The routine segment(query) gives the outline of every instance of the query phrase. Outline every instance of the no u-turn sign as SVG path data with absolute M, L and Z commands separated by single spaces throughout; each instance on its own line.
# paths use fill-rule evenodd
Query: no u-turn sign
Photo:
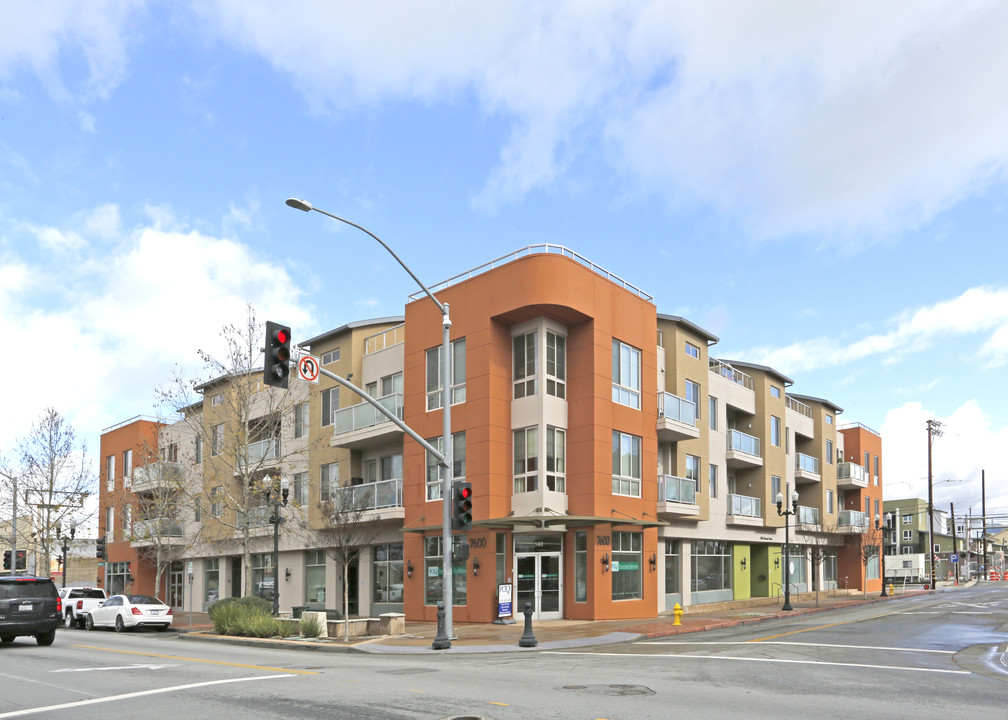
M 298 361 L 298 370 L 299 378 L 307 382 L 314 383 L 319 383 L 320 359 L 310 355 L 302 355 Z

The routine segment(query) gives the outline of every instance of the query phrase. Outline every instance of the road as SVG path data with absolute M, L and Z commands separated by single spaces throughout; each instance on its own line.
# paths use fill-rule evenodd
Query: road
M 1008 638 L 1008 587 L 988 584 L 973 588 L 678 637 L 573 650 L 498 654 L 456 654 L 382 655 L 309 652 L 179 640 L 174 634 L 60 631 L 53 647 L 43 649 L 27 638 L 0 649 L 0 720 L 17 717 L 129 718 L 362 718 L 386 720 L 396 718 L 580 718 L 609 720 L 660 718 L 850 718 L 873 716 L 897 718 L 1002 717 L 1008 700 L 1008 672 L 1003 655 Z

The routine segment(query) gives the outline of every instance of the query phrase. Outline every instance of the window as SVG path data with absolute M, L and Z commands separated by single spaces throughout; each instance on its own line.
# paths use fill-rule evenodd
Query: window
M 211 397 L 211 406 L 217 406 L 223 403 L 223 398 L 222 394 L 216 394 Z
M 913 515 L 911 514 L 904 514 L 903 517 L 903 524 L 908 525 L 912 524 L 913 522 Z
M 318 549 L 305 550 L 304 557 L 304 578 L 306 602 L 321 603 L 326 603 L 326 554 L 324 550 Z
M 194 499 L 193 512 L 194 518 L 194 522 L 199 523 L 202 521 L 202 504 L 201 499 L 198 497 Z
M 700 482 L 700 477 L 701 461 L 700 457 L 691 455 L 686 455 L 686 479 L 694 481 L 694 487 L 698 489 L 701 487 Z
M 711 498 L 718 498 L 717 477 L 717 466 L 712 464 L 713 465 L 709 465 L 709 490 Z
M 770 428 L 771 436 L 771 445 L 779 447 L 781 443 L 781 419 L 775 416 L 771 416 L 771 424 Z
M 723 541 L 695 540 L 692 543 L 692 566 L 691 589 L 694 592 L 731 589 L 731 565 L 730 548 L 728 543 Z
M 665 542 L 665 590 L 666 594 L 676 594 L 681 593 L 681 571 L 680 542 L 677 540 L 671 540 L 667 539 Z
M 575 585 L 575 602 L 582 603 L 587 601 L 587 535 L 586 531 L 575 531 L 574 563 Z
M 718 402 L 716 397 L 712 396 L 709 396 L 709 428 L 712 430 L 717 430 L 717 406 Z
M 131 478 L 133 469 L 132 464 L 132 458 L 133 454 L 131 449 L 123 451 L 123 470 L 124 478 Z
M 333 499 L 339 482 L 339 462 L 323 464 L 320 467 L 320 501 L 325 502 Z
M 390 395 L 399 394 L 403 394 L 403 373 L 399 372 L 385 376 L 380 379 L 381 393 L 380 397 L 386 397 Z
M 378 397 L 378 385 L 377 381 L 373 381 L 366 384 L 364 389 L 369 396 L 374 398 Z
M 203 560 L 204 576 L 204 600 L 207 602 L 215 602 L 219 600 L 219 558 L 215 557 L 209 557 Z
M 828 489 L 826 495 L 826 513 L 831 515 L 834 511 L 834 492 L 832 489 Z
M 864 461 L 863 465 L 866 472 L 870 472 L 869 456 L 869 452 L 865 451 L 864 454 Z
M 375 580 L 374 584 L 373 601 L 379 603 L 403 603 L 403 543 L 378 544 L 374 547 L 373 576 Z
M 497 584 L 504 584 L 508 574 L 506 567 L 506 533 L 498 532 L 495 539 L 496 573 Z
M 913 529 L 904 529 L 902 535 L 903 541 L 911 541 L 913 537 Z
M 309 419 L 309 402 L 298 403 L 294 407 L 294 437 L 297 438 L 305 437 L 308 433 Z
M 565 492 L 565 430 L 547 426 L 546 435 L 546 489 L 555 492 Z
M 701 395 L 699 383 L 694 382 L 687 379 L 685 382 L 685 399 L 693 403 L 696 411 L 696 418 L 699 419 L 701 414 L 700 411 L 700 399 Z
M 536 395 L 536 332 L 530 332 L 513 337 L 513 395 L 515 399 Z
M 442 573 L 443 567 L 442 540 L 440 536 L 424 537 L 425 556 L 424 561 L 425 605 L 436 606 L 438 602 L 442 600 Z M 466 570 L 467 560 L 452 560 L 452 583 L 453 605 L 466 605 Z M 455 535 L 453 541 L 457 543 L 466 539 L 465 535 Z
M 877 487 L 880 483 L 879 462 L 879 458 L 877 455 L 873 457 L 874 483 Z
M 912 554 L 913 548 L 909 546 L 903 546 L 901 549 L 902 554 Z
M 426 452 L 426 475 L 427 501 L 437 500 L 441 498 L 442 481 L 440 475 L 440 467 L 435 457 Z M 465 478 L 465 432 L 452 434 L 452 478 L 456 480 Z M 439 435 L 437 438 L 431 438 L 427 441 L 442 453 L 442 439 Z
M 781 494 L 781 480 L 780 476 L 771 476 L 771 495 L 770 500 L 772 503 L 776 503 L 778 495 Z
M 546 331 L 546 391 L 548 395 L 564 399 L 565 395 L 566 367 L 566 337 L 551 331 Z
M 322 365 L 326 365 L 334 363 L 340 360 L 341 352 L 341 348 L 337 348 L 322 355 Z
M 688 341 L 685 341 L 685 353 L 692 358 L 699 359 L 700 355 L 700 350 L 698 346 L 694 345 Z
M 774 398 L 781 398 L 781 391 L 778 387 L 771 385 L 770 390 L 771 396 Z
M 614 339 L 612 345 L 612 370 L 613 376 L 612 401 L 638 409 L 640 408 L 640 379 L 641 357 L 640 350 Z
M 110 455 L 106 457 L 106 487 L 107 491 L 114 491 L 115 471 L 115 455 Z
M 871 499 L 866 497 L 864 500 L 864 512 L 868 519 L 871 523 Z
M 535 492 L 538 488 L 538 427 L 530 427 L 513 431 L 514 459 L 514 493 Z
M 131 517 L 132 513 L 132 507 L 128 504 L 123 504 L 122 521 L 122 528 L 124 532 L 124 537 L 128 539 L 131 535 L 132 525 L 132 521 Z
M 203 459 L 203 442 L 201 436 L 197 435 L 195 438 L 194 447 L 194 455 L 196 463 L 201 463 Z
M 114 508 L 110 506 L 106 508 L 105 529 L 105 537 L 107 542 L 112 542 L 114 538 Z
M 339 408 L 339 387 L 333 387 L 321 391 L 321 427 L 333 425 L 336 412 Z
M 833 425 L 833 416 L 826 414 L 825 417 L 826 424 L 831 425 Z
M 271 552 L 251 553 L 251 585 L 253 595 L 272 601 L 275 582 L 275 575 L 273 567 L 273 557 Z
M 211 456 L 214 457 L 220 455 L 223 438 L 223 423 L 221 423 L 211 427 Z
M 643 533 L 625 532 L 612 532 L 612 559 L 611 563 L 612 581 L 612 601 L 622 600 L 640 599 L 642 595 L 642 566 L 643 562 L 642 543 Z
M 877 497 L 874 501 L 874 517 L 879 518 L 880 522 L 882 521 L 879 505 L 880 501 Z
M 933 545 L 933 552 L 935 553 L 939 553 L 941 552 L 940 547 L 941 546 L 937 543 Z
M 630 434 L 613 431 L 612 436 L 612 466 L 613 478 L 612 489 L 614 494 L 640 497 L 641 465 L 641 438 Z
M 878 579 L 880 575 L 879 573 L 880 561 L 878 554 L 878 546 L 874 546 L 875 554 L 867 558 L 866 569 L 866 579 L 870 580 L 873 579 Z
M 833 451 L 833 441 L 828 439 L 826 441 L 826 463 L 832 465 L 834 452 Z
M 178 462 L 178 443 L 170 443 L 166 448 L 165 457 L 165 461 L 174 463 Z
M 210 500 L 210 515 L 214 518 L 219 518 L 222 516 L 223 494 L 223 490 L 222 486 L 216 486 L 211 489 Z
M 465 337 L 451 342 L 451 368 L 450 372 L 452 380 L 450 388 L 452 405 L 465 402 L 465 383 L 466 375 L 465 352 Z M 427 350 L 426 358 L 427 364 L 427 379 L 426 383 L 427 397 L 427 411 L 439 409 L 442 404 L 441 394 L 442 390 L 441 373 L 441 345 Z
M 293 473 L 292 484 L 292 499 L 295 505 L 301 507 L 307 507 L 309 498 L 308 495 L 309 490 L 308 473 L 306 472 Z

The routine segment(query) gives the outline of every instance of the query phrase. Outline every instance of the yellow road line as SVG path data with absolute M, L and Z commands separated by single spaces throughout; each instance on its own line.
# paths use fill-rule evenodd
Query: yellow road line
M 320 674 L 312 671 L 237 663 L 180 656 L 114 649 L 88 645 L 76 644 L 71 647 L 75 647 L 115 653 L 169 659 L 224 666 L 236 667 L 293 674 Z
M 508 703 L 497 702 L 491 701 L 487 701 L 487 705 L 488 704 L 499 706 L 510 706 L 510 704 Z
M 852 620 L 833 623 L 781 633 L 765 637 L 744 641 L 750 643 L 755 643 L 767 641 L 795 634 L 833 627 L 876 619 L 894 614 L 898 614 L 903 611 L 893 611 L 869 617 Z

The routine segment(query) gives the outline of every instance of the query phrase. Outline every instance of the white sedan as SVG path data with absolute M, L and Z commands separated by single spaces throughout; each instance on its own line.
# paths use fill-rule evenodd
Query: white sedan
M 112 627 L 119 633 L 129 628 L 146 627 L 154 627 L 159 631 L 165 631 L 170 627 L 173 617 L 171 608 L 160 600 L 152 596 L 142 595 L 113 595 L 89 612 L 85 619 L 85 626 L 88 631 L 100 627 Z

